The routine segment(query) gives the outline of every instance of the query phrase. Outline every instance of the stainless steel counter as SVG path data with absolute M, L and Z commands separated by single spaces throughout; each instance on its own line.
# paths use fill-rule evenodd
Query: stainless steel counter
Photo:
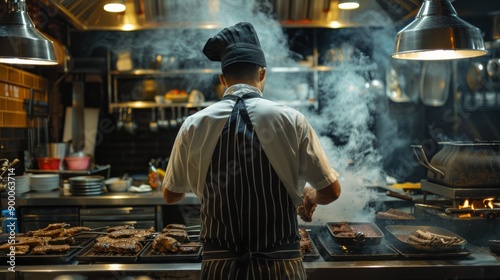
M 105 193 L 100 195 L 84 196 L 76 196 L 72 195 L 66 190 L 56 190 L 58 191 L 46 192 L 30 192 L 17 196 L 15 200 L 15 207 L 30 206 L 65 206 L 69 205 L 74 206 L 117 206 L 150 205 L 166 205 L 161 190 L 155 190 L 150 192 L 136 193 L 129 192 L 117 193 Z M 199 205 L 199 199 L 192 193 L 187 193 L 185 198 L 177 203 L 175 204 Z M 6 196 L 2 196 L 2 205 L 6 205 Z
M 379 279 L 490 279 L 498 279 L 500 275 L 500 258 L 492 254 L 487 248 L 468 247 L 473 253 L 465 259 L 454 260 L 387 260 L 365 261 L 326 261 L 322 259 L 312 262 L 304 262 L 309 279 L 368 279 L 372 280 Z M 39 280 L 52 279 L 62 275 L 84 275 L 89 279 L 123 279 L 130 277 L 148 276 L 152 279 L 198 279 L 201 263 L 156 263 L 154 264 L 89 264 L 17 266 L 14 273 L 7 271 L 5 267 L 0 270 L 0 279 L 22 279 L 26 280 L 33 279 Z M 76 278 L 63 278 L 67 279 L 78 279 Z
M 470 243 L 466 246 L 472 253 L 466 257 L 434 259 L 422 258 L 407 258 L 403 257 L 371 260 L 330 260 L 325 252 L 321 252 L 321 256 L 318 260 L 304 263 L 310 279 L 450 279 L 500 279 L 500 257 L 490 252 L 488 248 L 476 246 Z M 85 279 L 132 279 L 131 277 L 147 276 L 153 279 L 199 279 L 200 262 L 170 263 L 96 264 L 78 264 L 75 260 L 73 264 L 55 265 L 17 265 L 14 273 L 7 270 L 7 266 L 3 264 L 0 269 L 0 279 L 14 279 L 35 280 L 54 279 L 58 276 L 65 275 L 85 275 Z M 161 191 L 155 191 L 147 193 L 121 193 L 82 197 L 68 195 L 61 191 L 47 193 L 29 193 L 16 198 L 16 206 L 50 206 L 79 205 L 83 206 L 96 205 L 122 206 L 127 205 L 165 205 Z M 191 193 L 180 204 L 199 204 L 199 200 Z M 66 277 L 65 279 L 83 279 Z
M 122 208 L 123 211 L 136 211 L 133 209 L 146 208 L 154 208 L 152 215 L 153 217 L 150 222 L 140 221 L 146 218 L 141 216 L 141 219 L 127 220 L 126 223 L 146 224 L 154 223 L 156 228 L 161 228 L 165 222 L 164 218 L 171 218 L 172 214 L 165 216 L 163 212 L 164 207 L 171 209 L 177 205 L 180 207 L 185 206 L 189 208 L 200 204 L 199 199 L 192 193 L 187 193 L 185 198 L 173 205 L 167 206 L 161 190 L 155 190 L 148 192 L 138 193 L 128 192 L 118 193 L 108 192 L 99 195 L 85 196 L 77 196 L 71 195 L 68 190 L 58 190 L 49 192 L 29 192 L 15 197 L 15 206 L 18 211 L 18 218 L 20 218 L 20 230 L 25 231 L 46 226 L 46 224 L 57 222 L 58 216 L 63 218 L 63 213 L 67 212 L 69 208 L 75 209 L 76 215 L 70 222 L 68 217 L 64 218 L 66 222 L 83 225 L 82 209 L 101 208 L 105 216 L 110 216 L 105 218 L 99 218 L 100 223 L 122 223 L 122 219 L 133 218 L 123 216 L 119 219 L 112 220 L 114 216 L 107 215 L 104 209 L 112 209 Z M 51 208 L 50 213 L 54 214 L 50 218 L 44 217 L 31 217 L 30 223 L 23 213 L 25 211 L 30 211 L 29 216 L 38 215 L 45 210 Z M 86 224 L 92 227 L 97 227 L 95 216 L 94 219 L 87 218 Z M 2 193 L 2 206 L 10 205 L 6 194 Z M 181 215 L 179 212 L 173 215 Z

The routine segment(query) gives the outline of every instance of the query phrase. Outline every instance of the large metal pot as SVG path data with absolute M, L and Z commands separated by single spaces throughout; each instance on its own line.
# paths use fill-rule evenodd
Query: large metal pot
M 413 150 L 419 162 L 428 169 L 427 178 L 431 181 L 451 187 L 496 187 L 500 188 L 500 141 L 475 141 L 473 142 L 438 142 L 444 147 L 435 154 L 429 162 L 425 153 L 421 145 L 412 145 Z

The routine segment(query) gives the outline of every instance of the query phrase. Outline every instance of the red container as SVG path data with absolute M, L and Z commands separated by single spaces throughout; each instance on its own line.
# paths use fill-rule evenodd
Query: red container
M 38 158 L 38 168 L 41 170 L 59 170 L 61 159 L 57 158 Z

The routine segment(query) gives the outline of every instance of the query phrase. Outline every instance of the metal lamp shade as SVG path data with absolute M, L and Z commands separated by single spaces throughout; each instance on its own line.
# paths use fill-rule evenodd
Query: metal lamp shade
M 449 0 L 425 0 L 416 17 L 416 19 L 398 33 L 394 52 L 392 58 L 414 60 L 444 60 L 466 58 L 481 56 L 487 54 L 482 36 L 480 30 L 476 27 L 459 18 L 455 10 Z
M 25 2 L 22 0 L 15 3 L 8 3 L 8 5 L 14 5 L 14 8 L 9 7 L 9 11 L 0 19 L 0 63 L 15 64 L 40 65 L 54 65 L 58 64 L 56 57 L 55 50 L 53 42 L 46 37 L 37 30 L 33 22 L 26 12 Z

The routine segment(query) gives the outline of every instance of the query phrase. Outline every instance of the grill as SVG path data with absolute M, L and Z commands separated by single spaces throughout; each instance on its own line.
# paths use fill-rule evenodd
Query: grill
M 423 200 L 426 201 L 428 193 L 432 193 L 443 197 L 451 199 L 453 203 L 453 207 L 456 208 L 466 199 L 474 200 L 479 199 L 481 200 L 486 198 L 493 197 L 497 198 L 500 197 L 500 187 L 492 188 L 454 188 L 431 182 L 427 180 L 421 180 L 421 189 L 424 193 Z
M 489 219 L 495 219 L 496 217 L 500 217 L 500 204 L 494 203 L 494 199 L 500 196 L 500 188 L 455 188 L 446 186 L 423 180 L 421 183 L 421 188 L 424 192 L 424 202 L 427 200 L 427 193 L 430 192 L 443 197 L 451 199 L 454 208 L 448 208 L 444 209 L 446 214 L 459 214 L 459 216 L 465 214 L 476 217 L 483 217 Z M 471 201 L 470 205 L 475 207 L 459 207 L 466 201 Z

